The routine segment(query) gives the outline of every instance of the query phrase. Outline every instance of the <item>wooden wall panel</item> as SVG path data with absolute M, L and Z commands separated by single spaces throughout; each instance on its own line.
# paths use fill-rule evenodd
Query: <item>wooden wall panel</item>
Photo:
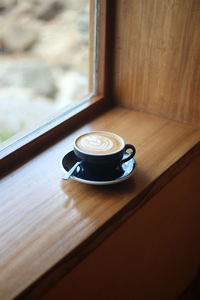
M 114 77 L 113 90 L 113 98 L 120 104 L 126 107 L 149 112 L 184 122 L 196 124 L 200 124 L 200 0 L 116 0 L 115 41 L 115 50 L 113 72 Z

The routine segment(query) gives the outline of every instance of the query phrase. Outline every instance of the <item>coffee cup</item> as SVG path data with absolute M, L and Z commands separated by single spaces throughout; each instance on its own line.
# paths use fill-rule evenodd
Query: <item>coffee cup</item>
M 136 152 L 135 147 L 131 144 L 126 144 L 122 137 L 114 133 L 106 131 L 91 131 L 80 135 L 74 140 L 73 147 L 75 155 L 81 160 L 84 167 L 98 171 L 103 171 L 112 170 L 118 166 L 119 166 L 133 158 Z M 127 150 L 131 150 L 131 152 L 127 152 Z

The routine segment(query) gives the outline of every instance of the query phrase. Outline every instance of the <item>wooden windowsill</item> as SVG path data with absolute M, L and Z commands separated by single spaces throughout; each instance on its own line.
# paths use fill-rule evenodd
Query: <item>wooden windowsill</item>
M 1 203 L 0 216 L 0 242 L 1 246 L 0 283 L 0 299 L 12 299 L 17 296 L 33 297 L 35 299 L 69 271 L 104 240 L 108 235 L 131 215 L 153 195 L 158 191 L 189 163 L 194 156 L 200 153 L 200 130 L 195 127 L 144 113 L 115 107 L 106 112 L 93 121 L 77 130 L 2 179 L 0 194 Z M 61 161 L 66 152 L 72 149 L 72 142 L 75 136 L 89 130 L 104 130 L 113 131 L 124 137 L 125 141 L 134 144 L 137 150 L 136 158 L 137 162 L 137 171 L 128 181 L 115 186 L 89 186 L 71 180 L 67 181 L 61 180 L 64 173 L 61 165 Z

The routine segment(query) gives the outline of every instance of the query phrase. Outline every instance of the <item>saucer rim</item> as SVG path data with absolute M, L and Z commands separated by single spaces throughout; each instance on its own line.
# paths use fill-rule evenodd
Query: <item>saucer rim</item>
M 71 176 L 70 179 L 75 180 L 75 181 L 87 184 L 94 185 L 110 185 L 122 182 L 126 180 L 132 176 L 136 169 L 137 162 L 136 162 L 135 158 L 133 158 L 128 162 L 130 163 L 132 161 L 134 165 L 132 171 L 128 174 L 127 175 L 120 178 L 117 178 L 113 180 L 98 181 L 94 180 L 90 180 L 84 179 L 77 177 L 74 175 Z M 65 155 L 64 156 L 62 160 L 62 165 L 65 170 L 66 170 L 63 165 L 63 161 L 65 157 L 71 153 L 75 152 L 73 151 L 74 150 L 70 151 Z M 127 162 L 123 163 L 126 164 Z
M 121 178 L 113 179 L 115 180 L 105 181 L 98 181 L 92 180 L 94 181 L 83 179 L 82 179 L 73 175 L 70 178 L 76 181 L 87 184 L 94 185 L 111 185 L 119 183 L 124 181 L 128 179 L 132 176 L 136 169 L 136 163 L 135 159 L 133 159 L 135 163 L 135 166 L 129 174 Z

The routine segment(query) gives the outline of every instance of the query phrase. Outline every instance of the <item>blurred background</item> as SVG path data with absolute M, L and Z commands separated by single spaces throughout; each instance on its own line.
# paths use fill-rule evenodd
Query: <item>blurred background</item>
M 88 94 L 89 44 L 89 0 L 0 0 L 0 143 L 4 142 L 14 135 L 31 129 L 48 119 L 64 108 L 73 104 Z

